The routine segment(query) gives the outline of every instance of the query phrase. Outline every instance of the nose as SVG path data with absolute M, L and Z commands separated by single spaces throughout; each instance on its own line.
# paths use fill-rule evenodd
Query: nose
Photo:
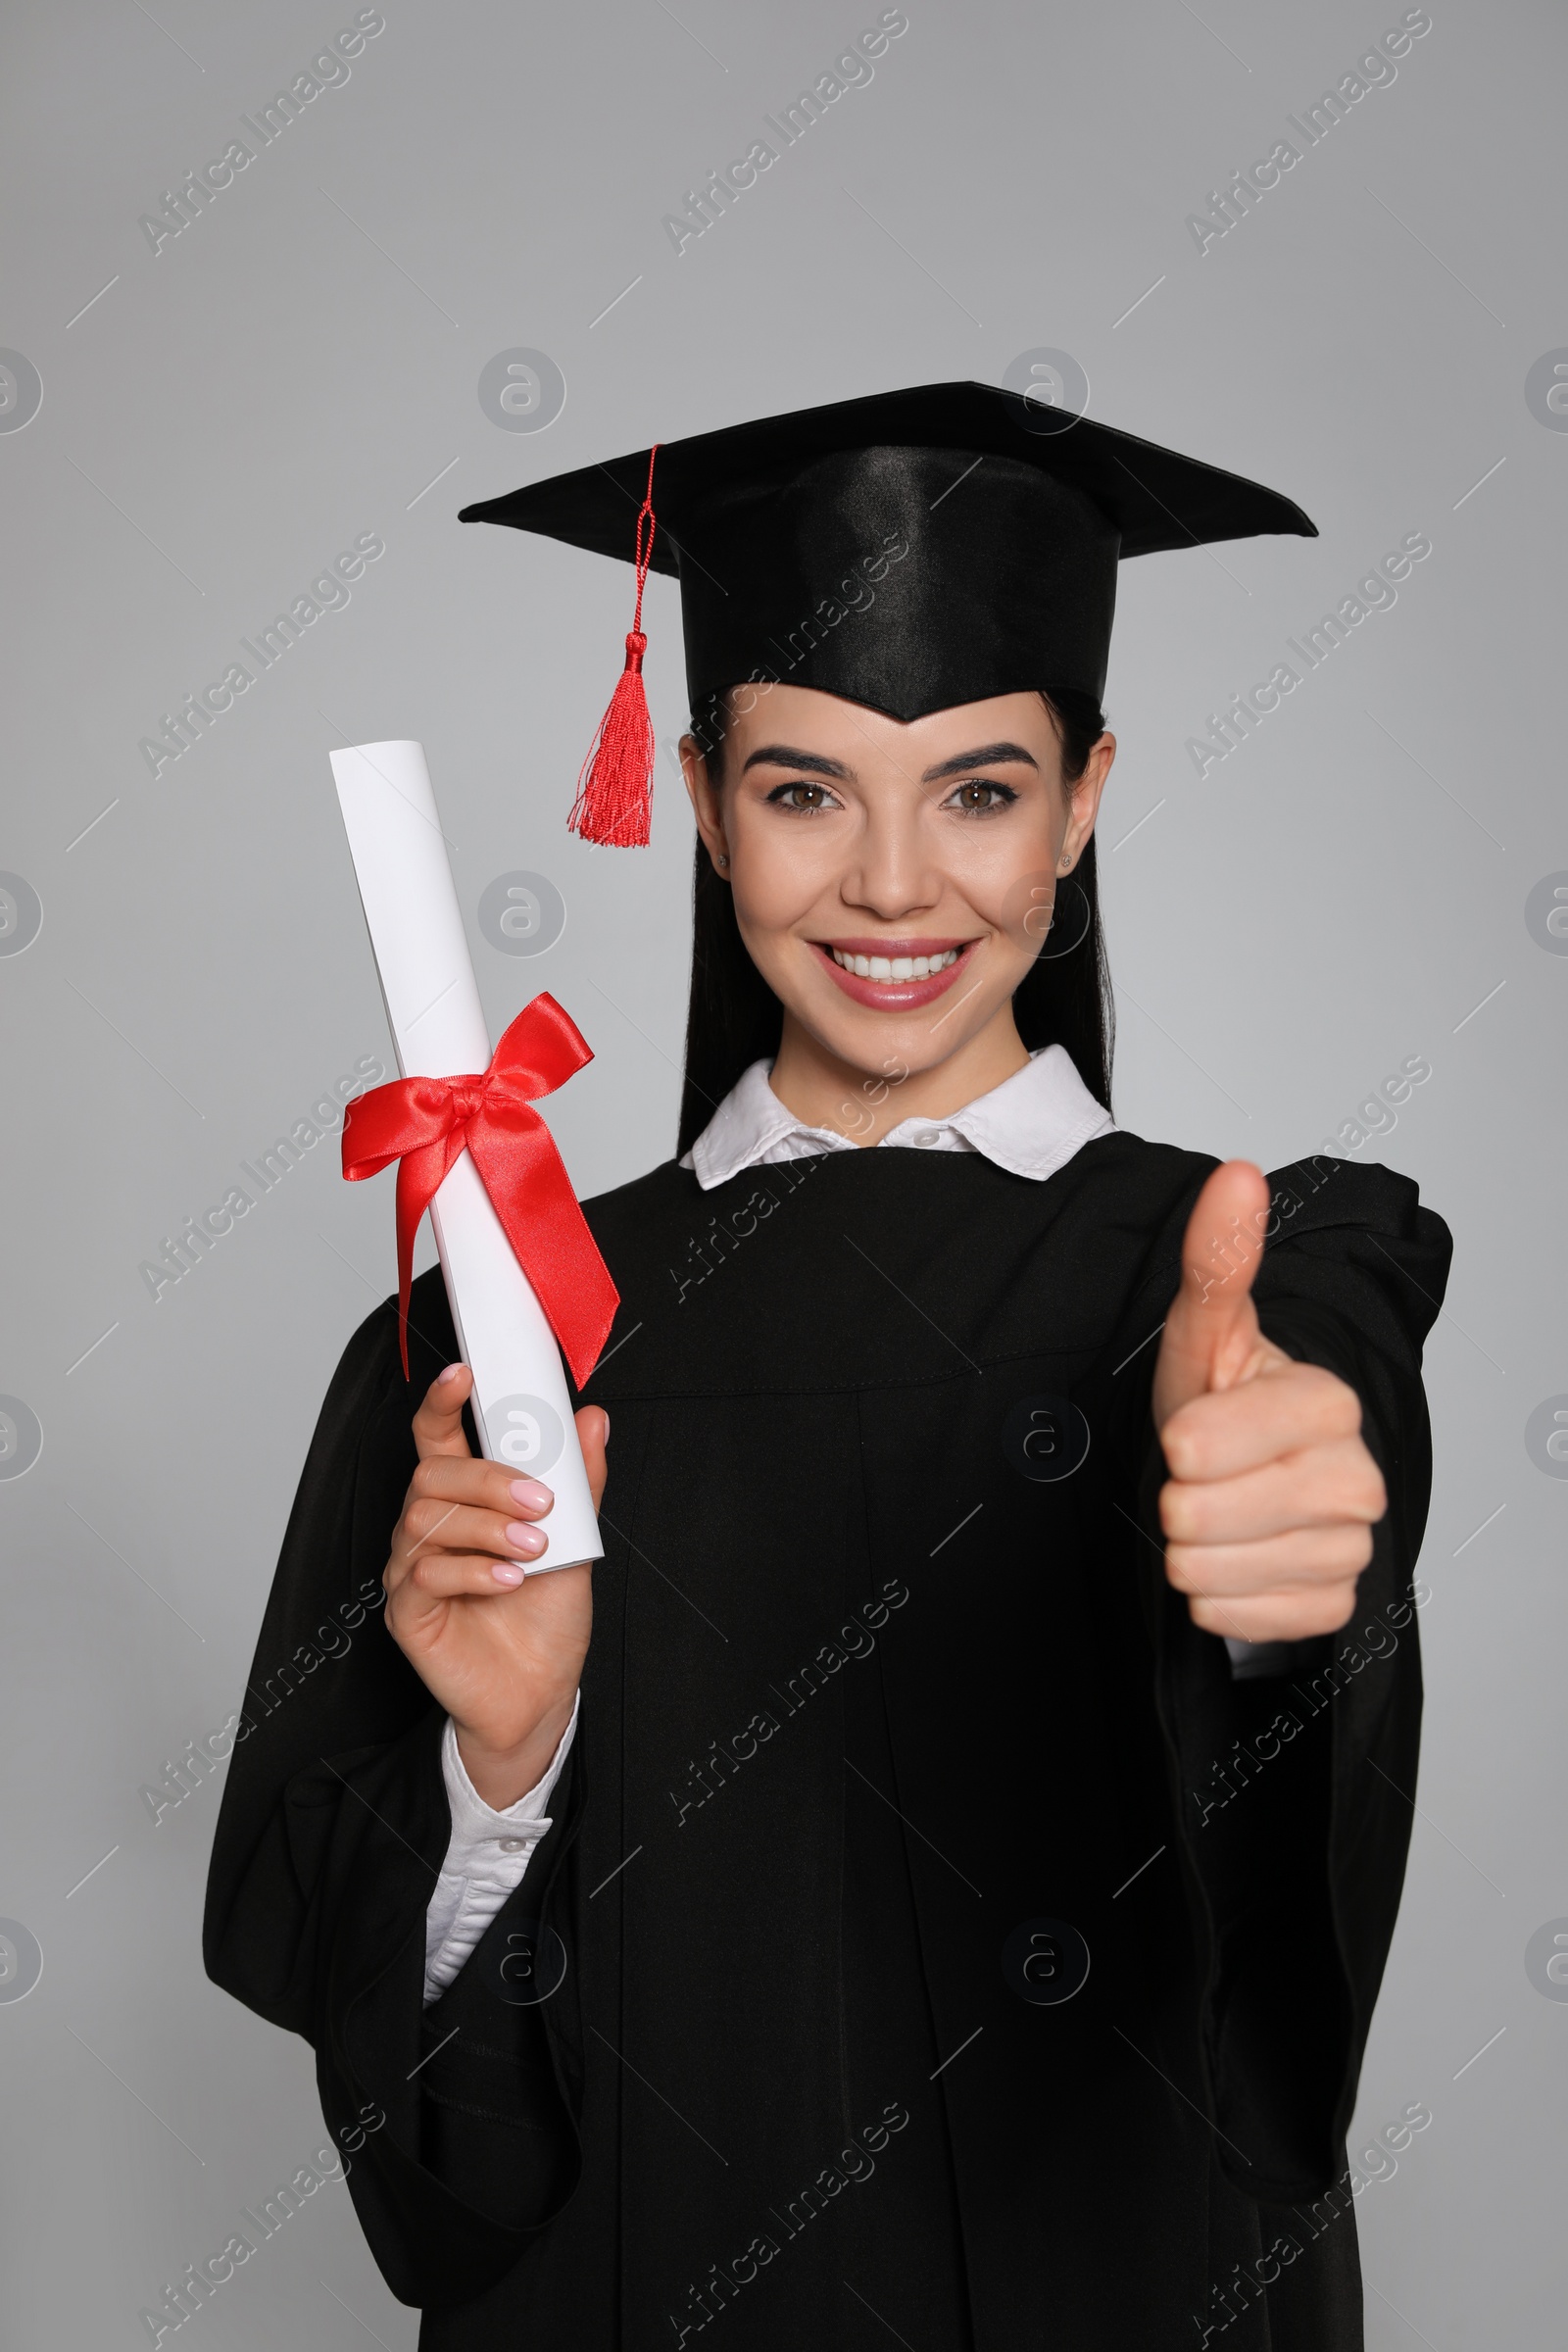
M 943 894 L 942 879 L 932 866 L 919 819 L 921 805 L 918 794 L 909 796 L 910 806 L 899 795 L 899 805 L 869 809 L 858 843 L 858 854 L 845 874 L 840 888 L 846 904 L 865 910 L 883 921 L 895 921 L 935 906 Z

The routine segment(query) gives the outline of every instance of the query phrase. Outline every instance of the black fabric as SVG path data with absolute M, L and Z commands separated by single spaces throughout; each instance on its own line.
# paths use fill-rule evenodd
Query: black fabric
M 419 2162 L 465 2202 L 507 2230 L 521 2232 L 560 2207 L 575 2184 L 577 2166 L 570 2129 L 570 2096 L 581 2084 L 559 2081 L 540 2007 L 557 1990 L 564 1950 L 543 1928 L 540 1915 L 561 1853 L 570 1844 L 581 1810 L 585 1774 L 568 1763 L 554 1796 L 552 1828 L 536 1848 L 524 1879 L 494 1917 L 465 1970 L 423 2012 Z
M 315 2041 L 328 2125 L 383 2108 L 349 2176 L 368 2240 L 396 2294 L 425 2307 L 421 2352 L 611 2352 L 716 2339 L 753 2352 L 883 2346 L 890 2328 L 923 2352 L 1139 2351 L 1359 2352 L 1360 2291 L 1344 2137 L 1403 1874 L 1421 1695 L 1410 1590 L 1431 1474 L 1419 1350 L 1446 1280 L 1447 1233 L 1400 1177 L 1325 1160 L 1276 1176 L 1274 1230 L 1255 1287 L 1266 1331 L 1353 1383 L 1391 1495 L 1350 1626 L 1283 1685 L 1239 1684 L 1164 1580 L 1152 1510 L 1162 1472 L 1148 1406 L 1156 1330 L 1178 1281 L 1181 1233 L 1209 1160 L 1117 1135 L 1090 1145 L 1045 1185 L 1010 1177 L 979 1156 L 868 1151 L 753 1171 L 707 1195 L 673 1164 L 587 1207 L 623 1302 L 592 1397 L 612 1412 L 611 1473 L 577 1740 L 548 1844 L 433 2018 L 419 2014 L 424 1909 L 447 1836 L 437 1712 L 371 1614 L 236 1746 L 215 1850 L 206 1936 L 210 1973 L 257 2010 Z M 454 1342 L 437 1275 L 416 1285 L 411 1388 L 402 1382 L 391 1300 L 355 1335 L 321 1414 L 265 1623 L 253 1689 L 314 1646 L 332 1603 L 377 1577 L 414 1459 L 409 1417 Z M 1020 1998 L 1004 1948 L 1047 1922 L 1088 1944 L 1088 1980 L 1056 2006 Z M 1045 1399 L 1069 1400 L 1088 1424 L 1088 1457 L 1054 1484 L 1021 1475 L 1015 1429 Z M 529 2008 L 503 1997 L 510 1935 L 565 1962 L 560 1986 Z
M 762 419 L 659 446 L 654 475 L 654 567 L 680 577 L 690 701 L 749 679 L 784 680 L 871 706 L 901 720 L 1012 691 L 1070 688 L 1102 700 L 1119 558 L 1274 531 L 1317 535 L 1298 506 L 1261 486 L 1098 423 L 983 384 L 920 386 Z M 631 563 L 651 452 L 646 449 L 465 508 L 459 519 L 500 522 Z

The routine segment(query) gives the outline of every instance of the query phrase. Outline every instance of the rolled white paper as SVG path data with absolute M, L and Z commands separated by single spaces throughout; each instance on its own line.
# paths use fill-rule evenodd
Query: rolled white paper
M 390 741 L 332 752 L 331 763 L 401 1075 L 442 1077 L 484 1071 L 492 1054 L 422 748 L 416 741 Z M 514 1253 L 467 1151 L 452 1165 L 429 1209 L 462 1356 L 472 1370 L 474 1417 L 485 1455 L 546 1482 L 555 1494 L 554 1508 L 540 1525 L 549 1544 L 529 1572 L 555 1569 L 604 1556 L 559 1348 L 547 1317 Z

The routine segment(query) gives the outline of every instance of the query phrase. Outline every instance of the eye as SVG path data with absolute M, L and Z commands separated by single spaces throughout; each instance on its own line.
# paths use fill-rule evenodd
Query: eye
M 840 805 L 825 785 L 813 782 L 799 781 L 776 786 L 766 794 L 767 803 L 782 808 L 793 813 L 810 814 L 823 812 Z
M 956 786 L 943 806 L 963 814 L 984 815 L 996 813 L 1015 802 L 1019 796 L 1010 786 L 991 780 L 969 779 Z

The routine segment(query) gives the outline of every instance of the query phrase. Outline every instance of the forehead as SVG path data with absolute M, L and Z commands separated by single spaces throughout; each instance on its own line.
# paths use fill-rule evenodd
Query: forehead
M 1054 768 L 1057 747 L 1054 724 L 1039 693 L 1010 693 L 951 707 L 903 722 L 877 710 L 823 691 L 779 682 L 729 689 L 724 762 L 730 772 L 759 750 L 771 746 L 828 754 L 855 771 L 886 764 L 917 771 L 940 760 L 1010 742 L 1027 751 L 1045 772 Z

